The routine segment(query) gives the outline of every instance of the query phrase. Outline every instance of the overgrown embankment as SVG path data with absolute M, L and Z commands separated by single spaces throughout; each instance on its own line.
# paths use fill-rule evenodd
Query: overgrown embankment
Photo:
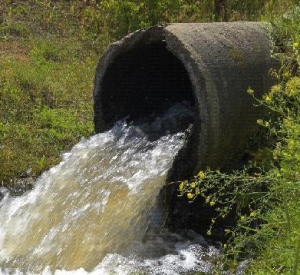
M 214 229 L 219 221 L 229 216 L 234 217 L 235 221 L 234 225 L 223 229 L 228 241 L 223 244 L 224 254 L 224 261 L 229 269 L 237 265 L 243 260 L 249 261 L 245 274 L 291 274 L 295 275 L 300 273 L 300 205 L 299 200 L 300 188 L 300 51 L 300 6 L 293 8 L 281 18 L 273 20 L 274 30 L 273 36 L 274 40 L 273 56 L 281 62 L 280 70 L 271 72 L 278 82 L 262 99 L 256 99 L 258 105 L 264 105 L 268 111 L 268 118 L 257 120 L 262 130 L 254 140 L 253 147 L 249 147 L 249 163 L 241 170 L 234 171 L 230 174 L 210 170 L 202 171 L 192 180 L 182 182 L 179 186 L 180 195 L 187 197 L 191 203 L 198 197 L 202 197 L 204 203 L 215 209 L 217 215 L 211 218 L 211 227 L 207 230 L 207 235 L 213 235 Z M 247 94 L 255 98 L 255 92 L 250 87 Z
M 60 151 L 67 150 L 83 136 L 88 136 L 93 132 L 92 119 L 92 103 L 91 96 L 95 66 L 103 50 L 113 41 L 136 29 L 156 24 L 164 24 L 168 22 L 204 22 L 218 20 L 228 20 L 259 19 L 261 9 L 269 16 L 283 12 L 294 1 L 290 0 L 283 4 L 273 3 L 273 1 L 247 1 L 242 4 L 235 0 L 217 4 L 213 1 L 191 1 L 187 3 L 181 0 L 139 1 L 118 1 L 110 0 L 100 1 L 92 0 L 88 1 L 14 0 L 3 0 L 0 5 L 0 51 L 1 55 L 0 88 L 0 141 L 1 145 L 0 158 L 0 181 L 7 182 L 32 167 L 32 175 L 37 175 L 59 161 Z

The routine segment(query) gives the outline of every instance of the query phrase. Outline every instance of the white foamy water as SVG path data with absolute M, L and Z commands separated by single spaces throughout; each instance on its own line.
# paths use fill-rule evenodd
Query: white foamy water
M 128 126 L 125 122 L 119 122 L 109 131 L 94 136 L 77 144 L 69 153 L 65 153 L 61 163 L 43 174 L 37 181 L 34 189 L 21 197 L 13 198 L 7 194 L 0 204 L 0 274 L 113 274 L 130 274 L 134 272 L 144 272 L 148 274 L 179 274 L 194 270 L 207 271 L 211 265 L 204 259 L 217 252 L 205 244 L 201 237 L 190 232 L 186 237 L 159 230 L 164 214 L 157 201 L 160 189 L 165 183 L 168 171 L 172 165 L 174 158 L 185 142 L 184 132 L 173 133 L 174 129 L 166 130 L 160 138 L 148 138 L 147 130 L 155 129 L 171 123 L 174 117 L 188 117 L 192 115 L 188 109 L 178 105 L 169 110 L 167 114 L 154 122 Z M 157 229 L 155 234 L 149 231 L 149 227 Z

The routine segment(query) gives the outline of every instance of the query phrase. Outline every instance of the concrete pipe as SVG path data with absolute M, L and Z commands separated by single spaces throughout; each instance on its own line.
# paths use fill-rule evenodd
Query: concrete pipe
M 270 54 L 270 41 L 267 30 L 267 25 L 256 22 L 234 22 L 230 23 L 182 23 L 170 24 L 163 27 L 159 26 L 137 31 L 112 44 L 106 51 L 100 60 L 96 70 L 94 89 L 94 119 L 96 132 L 106 131 L 117 120 L 128 115 L 135 117 L 150 113 L 154 110 L 163 110 L 176 102 L 188 100 L 194 104 L 198 112 L 195 125 L 184 155 L 181 156 L 178 167 L 185 164 L 185 176 L 207 167 L 216 168 L 227 167 L 235 159 L 239 157 L 250 137 L 257 128 L 257 119 L 261 117 L 263 110 L 254 106 L 253 98 L 247 94 L 247 88 L 252 87 L 258 97 L 269 89 L 272 83 L 269 74 L 269 69 L 275 66 Z

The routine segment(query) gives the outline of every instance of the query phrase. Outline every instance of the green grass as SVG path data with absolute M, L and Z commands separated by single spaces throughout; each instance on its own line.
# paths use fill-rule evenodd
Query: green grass
M 0 157 L 2 165 L 0 167 L 0 179 L 4 181 L 17 176 L 31 166 L 34 175 L 38 175 L 45 169 L 59 162 L 61 151 L 70 149 L 82 136 L 89 136 L 93 133 L 92 92 L 93 80 L 97 57 L 93 58 L 89 55 L 84 56 L 72 41 L 60 41 L 57 37 L 53 41 L 50 37 L 43 39 L 33 37 L 26 41 L 14 39 L 12 53 L 5 48 L 9 48 L 12 42 L 1 42 L 4 57 L 0 61 L 0 84 L 1 88 L 0 97 L 0 136 L 1 148 Z
M 10 0 L 2 0 L 0 7 L 1 20 L 0 27 L 0 51 L 1 55 L 0 66 L 0 130 L 1 154 L 0 181 L 6 182 L 10 179 L 16 177 L 30 166 L 34 175 L 39 175 L 42 171 L 59 162 L 59 151 L 67 150 L 83 136 L 89 135 L 93 132 L 92 117 L 92 89 L 95 66 L 104 49 L 113 41 L 138 28 L 170 22 L 204 22 L 224 19 L 221 13 L 217 19 L 213 0 L 200 1 L 162 0 L 156 2 L 150 1 L 117 1 L 111 0 L 91 1 L 89 6 L 84 1 L 16 0 L 13 5 Z M 270 18 L 285 11 L 295 0 L 283 1 L 285 2 L 257 0 L 253 1 L 228 1 L 227 13 L 230 20 L 254 20 L 261 19 L 261 10 Z

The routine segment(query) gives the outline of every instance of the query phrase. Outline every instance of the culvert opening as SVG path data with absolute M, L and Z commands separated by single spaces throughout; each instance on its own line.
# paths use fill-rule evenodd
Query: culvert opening
M 168 50 L 167 45 L 164 41 L 160 40 L 161 41 L 149 44 L 138 43 L 135 47 L 112 56 L 108 55 L 108 59 L 104 59 L 104 63 L 109 62 L 108 66 L 104 67 L 104 72 L 101 71 L 101 83 L 96 83 L 96 87 L 100 86 L 95 101 L 95 123 L 96 131 L 103 131 L 113 126 L 113 124 L 121 119 L 125 118 L 129 121 L 138 121 L 146 117 L 148 119 L 150 115 L 155 119 L 166 113 L 169 110 L 179 105 L 189 106 L 193 111 L 193 116 L 188 116 L 188 121 L 184 121 L 180 128 L 181 131 L 186 130 L 188 141 L 176 156 L 172 167 L 168 172 L 166 183 L 183 180 L 193 175 L 197 161 L 197 154 L 199 123 L 199 108 L 197 108 L 194 96 L 194 88 L 188 72 L 183 64 L 172 52 Z M 177 185 L 173 184 L 164 186 L 161 191 L 160 199 L 165 208 L 166 201 L 171 202 L 175 201 L 177 197 Z M 149 133 L 149 129 L 143 129 L 143 133 Z M 160 128 L 155 138 L 161 135 Z M 172 222 L 168 221 L 168 226 L 172 227 Z M 97 122 L 97 114 L 100 119 Z M 170 213 L 174 211 L 170 207 Z
M 187 130 L 188 133 L 186 145 L 182 148 L 176 157 L 171 170 L 169 171 L 168 182 L 180 180 L 189 177 L 193 174 L 197 161 L 197 145 L 199 126 L 199 108 L 197 108 L 194 96 L 194 88 L 189 74 L 184 65 L 168 48 L 163 36 L 159 30 L 159 38 L 151 32 L 150 33 L 154 38 L 154 42 L 149 43 L 144 41 L 134 42 L 133 46 L 126 49 L 124 40 L 120 49 L 113 48 L 107 52 L 97 69 L 94 94 L 95 128 L 96 132 L 102 132 L 111 128 L 113 124 L 121 119 L 126 118 L 128 122 L 134 122 L 144 118 L 151 119 L 155 119 L 166 113 L 169 109 L 179 104 L 186 104 L 194 111 L 193 115 L 180 122 L 180 128 L 175 127 L 173 132 L 168 128 L 168 133 L 172 134 L 179 131 Z M 155 139 L 165 134 L 164 129 L 160 132 L 159 130 L 143 129 L 143 132 L 150 132 L 151 138 L 148 134 L 148 139 Z
M 103 78 L 102 83 L 101 102 L 106 103 L 102 105 L 102 120 L 106 127 L 111 127 L 113 123 L 122 118 L 128 117 L 132 120 L 148 115 L 162 113 L 168 109 L 176 103 L 186 101 L 195 106 L 192 90 L 192 86 L 188 74 L 180 60 L 171 53 L 167 48 L 165 43 L 162 41 L 155 43 L 136 47 L 129 50 L 118 55 L 108 67 Z
M 94 112 L 95 132 L 107 131 L 117 120 L 129 116 L 131 120 L 154 113 L 162 113 L 175 103 L 185 100 L 195 106 L 197 112 L 192 133 L 188 138 L 184 153 L 179 153 L 170 172 L 169 181 L 176 181 L 189 178 L 196 172 L 208 168 L 229 171 L 240 167 L 243 151 L 249 139 L 257 130 L 257 119 L 265 116 L 265 109 L 254 107 L 255 102 L 246 92 L 250 86 L 258 98 L 274 84 L 268 73 L 271 68 L 278 67 L 278 63 L 271 58 L 269 35 L 266 31 L 267 25 L 257 22 L 237 22 L 221 23 L 175 23 L 161 27 L 157 26 L 135 32 L 112 44 L 100 60 L 96 71 L 94 91 Z M 206 232 L 205 228 L 211 221 L 210 214 L 205 222 L 202 214 L 207 212 L 206 208 L 202 209 L 203 201 L 189 205 L 182 197 L 180 202 L 176 193 L 176 185 L 172 184 L 164 188 L 171 197 L 169 223 L 173 228 L 195 228 L 194 223 L 202 225 L 199 231 Z M 191 205 L 196 207 L 191 209 Z

